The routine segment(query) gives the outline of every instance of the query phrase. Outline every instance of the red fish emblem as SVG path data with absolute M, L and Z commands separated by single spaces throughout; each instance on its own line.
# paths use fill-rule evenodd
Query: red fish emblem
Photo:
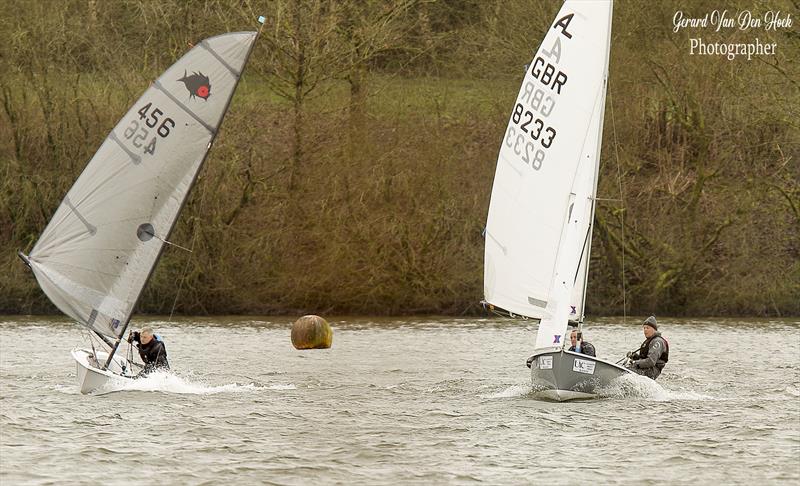
M 190 98 L 199 97 L 206 101 L 211 96 L 211 87 L 209 78 L 200 72 L 195 72 L 191 75 L 187 75 L 185 70 L 184 77 L 177 80 L 184 83 L 190 94 Z

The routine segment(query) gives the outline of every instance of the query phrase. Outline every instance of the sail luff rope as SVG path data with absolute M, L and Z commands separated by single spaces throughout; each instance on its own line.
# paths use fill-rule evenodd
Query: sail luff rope
M 624 224 L 625 208 L 621 169 L 620 161 L 618 151 L 618 142 L 617 138 L 614 111 L 613 96 L 609 91 L 609 103 L 611 108 L 612 130 L 614 141 L 614 150 L 616 161 L 618 176 L 618 184 L 622 209 L 621 216 L 621 240 L 622 258 L 621 279 L 623 295 L 623 324 L 626 324 L 627 310 L 625 276 L 625 228 Z

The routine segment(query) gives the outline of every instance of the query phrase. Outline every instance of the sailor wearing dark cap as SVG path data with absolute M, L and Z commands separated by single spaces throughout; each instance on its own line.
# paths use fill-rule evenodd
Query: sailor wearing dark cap
M 661 335 L 658 331 L 658 326 L 655 316 L 650 316 L 643 323 L 643 332 L 646 339 L 637 351 L 628 353 L 628 357 L 630 360 L 629 368 L 638 374 L 646 376 L 654 380 L 658 377 L 669 359 L 669 344 Z

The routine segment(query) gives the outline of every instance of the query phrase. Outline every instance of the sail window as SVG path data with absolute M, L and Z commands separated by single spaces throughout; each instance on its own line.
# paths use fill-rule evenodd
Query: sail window
M 153 226 L 149 223 L 144 223 L 138 227 L 137 232 L 137 236 L 141 241 L 145 242 L 151 240 L 155 235 L 155 231 Z

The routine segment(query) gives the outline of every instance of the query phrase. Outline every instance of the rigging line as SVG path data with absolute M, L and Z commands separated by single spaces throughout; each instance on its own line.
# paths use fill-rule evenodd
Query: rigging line
M 221 125 L 230 104 L 243 72 L 253 51 L 255 44 L 263 30 L 266 22 L 262 21 L 262 17 L 258 17 L 261 25 L 249 47 L 240 71 L 230 95 L 217 123 L 217 129 Z M 171 322 L 173 317 L 175 308 L 182 288 L 191 258 L 191 255 L 187 260 L 183 270 L 170 313 L 168 322 Z M 200 167 L 196 173 L 193 183 L 197 182 L 200 176 L 200 171 L 207 160 L 209 152 L 216 136 L 216 130 L 211 130 L 212 136 Z M 201 209 L 206 198 L 207 184 L 203 186 L 200 196 L 198 205 Z M 194 225 L 193 235 L 190 253 L 192 253 L 196 242 L 198 231 Z M 165 91 L 167 95 L 174 99 L 171 94 Z M 186 199 L 183 200 L 185 205 Z M 203 123 L 208 129 L 208 126 Z M 205 172 L 208 173 L 208 168 Z
M 168 322 L 171 322 L 172 320 L 179 296 L 183 286 L 190 261 L 191 261 L 191 255 L 186 261 L 180 280 L 178 289 L 177 289 L 170 313 L 169 317 Z M 197 235 L 197 231 L 195 228 L 194 234 L 192 240 L 192 250 L 188 250 L 192 254 L 195 243 Z M 205 194 L 205 191 L 202 193 Z
M 140 368 L 144 368 L 144 366 L 134 361 L 134 354 L 133 350 L 134 346 L 133 344 L 129 342 L 128 347 L 127 357 L 128 365 L 130 365 L 130 372 L 133 376 L 133 367 Z M 136 349 L 138 350 L 138 346 Z
M 193 252 L 193 250 L 169 241 L 160 237 L 149 232 L 147 233 L 150 234 L 157 239 L 171 246 L 173 246 L 191 253 Z
M 625 227 L 624 223 L 625 211 L 624 193 L 623 189 L 621 168 L 618 150 L 618 142 L 616 132 L 615 118 L 614 113 L 613 94 L 609 93 L 609 103 L 611 108 L 612 128 L 614 143 L 614 149 L 617 166 L 619 191 L 622 209 L 621 214 L 621 237 L 622 259 L 621 279 L 623 294 L 623 324 L 626 324 L 627 310 L 625 276 Z
M 190 255 L 186 260 L 179 282 L 179 286 L 176 292 L 170 312 L 168 322 L 172 322 L 175 310 L 185 279 L 192 256 Z M 198 184 L 197 190 L 200 192 L 198 204 L 199 213 L 202 213 L 202 210 L 206 196 L 208 184 L 201 184 L 203 185 Z M 193 255 L 193 252 L 198 234 L 198 230 L 196 224 L 192 224 L 193 232 L 191 247 L 188 251 Z M 199 217 L 195 218 L 195 223 L 199 221 Z
M 153 231 L 145 230 L 142 232 L 155 238 L 164 243 L 178 248 L 191 253 L 193 252 L 193 250 L 182 246 L 167 240 L 157 235 Z
M 170 312 L 168 322 L 172 322 L 175 310 L 185 279 L 192 256 L 190 255 L 186 260 L 179 282 L 179 286 L 176 292 Z M 202 184 L 202 188 L 197 186 L 196 190 L 200 192 L 198 204 L 199 213 L 202 214 L 202 210 L 206 197 L 208 183 Z M 192 224 L 193 232 L 191 247 L 188 251 L 193 255 L 193 252 L 198 234 L 198 230 L 196 224 Z M 199 221 L 199 217 L 195 217 L 195 223 Z
M 94 334 L 90 331 L 84 329 L 84 333 L 88 336 L 88 340 L 90 345 L 92 349 L 92 354 L 89 360 L 88 358 L 87 360 L 91 366 L 92 364 L 91 359 L 94 359 L 94 367 L 100 369 L 100 363 L 97 354 L 95 346 L 95 338 Z
M 97 353 L 95 348 L 94 341 L 93 339 L 90 339 L 90 344 L 92 348 L 92 354 L 91 358 L 94 363 L 93 364 L 96 369 L 99 365 L 99 362 Z M 90 360 L 90 365 L 92 364 Z

